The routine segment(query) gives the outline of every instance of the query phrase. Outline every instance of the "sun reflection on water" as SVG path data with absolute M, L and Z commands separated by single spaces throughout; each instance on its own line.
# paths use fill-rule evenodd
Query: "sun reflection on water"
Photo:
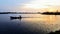
M 32 22 L 39 21 L 43 21 L 48 23 L 52 23 L 56 21 L 57 20 L 57 16 L 53 15 L 30 15 L 33 17 L 39 17 L 37 18 L 28 18 L 30 19 L 26 18 L 25 20 L 30 21 L 34 21 Z M 29 15 L 29 17 L 30 17 L 30 16 Z
M 49 32 L 49 31 L 56 31 L 56 30 L 59 30 L 60 28 L 59 26 L 60 26 L 60 23 L 59 23 L 60 21 L 59 20 L 60 19 L 59 16 L 56 16 L 56 15 L 38 15 L 38 17 L 40 17 L 40 18 L 27 18 L 24 20 L 26 22 L 26 24 L 28 24 L 28 26 L 31 25 L 31 28 L 33 26 L 34 29 L 36 29 L 34 28 L 35 27 L 37 28 L 37 30 L 40 30 L 41 27 L 43 30 L 45 30 L 45 31 Z M 36 15 L 35 16 L 33 15 L 35 17 Z M 28 21 L 26 22 L 26 21 Z M 27 22 L 29 22 L 27 23 Z M 30 22 L 30 23 L 29 23 Z

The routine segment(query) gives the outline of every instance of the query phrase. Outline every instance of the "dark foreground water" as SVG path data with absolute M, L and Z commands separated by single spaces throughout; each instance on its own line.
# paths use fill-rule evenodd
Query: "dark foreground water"
M 37 16 L 42 18 L 22 18 L 21 20 L 19 19 L 15 19 L 11 20 L 10 17 L 11 16 L 20 16 L 15 14 L 14 15 L 10 14 L 0 14 L 0 34 L 46 34 L 50 32 L 51 31 L 55 31 L 60 29 L 59 25 L 60 27 L 60 22 L 59 24 L 60 21 L 56 21 L 55 23 L 55 17 L 54 16 L 52 17 L 48 16 L 40 15 L 34 15 L 36 16 L 32 15 L 21 15 L 24 17 L 32 17 L 30 16 L 34 17 L 38 17 Z M 57 19 L 59 20 L 58 17 Z M 50 17 L 50 19 L 48 18 Z M 53 19 L 52 20 L 52 18 L 53 18 Z

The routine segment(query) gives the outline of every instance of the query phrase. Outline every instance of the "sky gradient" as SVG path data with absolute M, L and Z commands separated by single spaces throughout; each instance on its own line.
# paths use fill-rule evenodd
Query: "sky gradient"
M 13 10 L 19 8 L 24 4 L 32 0 L 0 0 L 0 11 L 3 10 Z
M 48 10 L 49 11 L 55 11 L 57 8 L 60 12 L 60 0 L 0 0 L 0 11 L 18 11 L 22 10 L 27 11 L 38 11 L 43 9 L 44 11 Z

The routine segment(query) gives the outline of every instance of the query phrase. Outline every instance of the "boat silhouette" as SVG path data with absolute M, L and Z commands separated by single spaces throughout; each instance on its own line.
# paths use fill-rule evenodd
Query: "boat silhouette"
M 22 17 L 21 15 L 17 17 L 10 16 L 10 18 L 11 20 L 16 19 L 20 19 L 21 20 L 23 18 L 41 18 L 39 17 Z
M 11 20 L 16 19 L 20 19 L 21 21 L 22 17 L 21 16 L 17 17 L 10 16 L 10 18 Z

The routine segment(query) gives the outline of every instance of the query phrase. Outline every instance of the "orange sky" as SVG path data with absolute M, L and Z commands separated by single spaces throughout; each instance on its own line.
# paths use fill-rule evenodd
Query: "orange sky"
M 21 7 L 21 10 L 28 11 L 37 11 L 39 12 L 44 11 L 42 12 L 47 11 L 51 11 L 49 12 L 59 10 L 60 12 L 60 1 L 59 3 L 60 0 L 32 0 L 32 1 L 25 4 Z

